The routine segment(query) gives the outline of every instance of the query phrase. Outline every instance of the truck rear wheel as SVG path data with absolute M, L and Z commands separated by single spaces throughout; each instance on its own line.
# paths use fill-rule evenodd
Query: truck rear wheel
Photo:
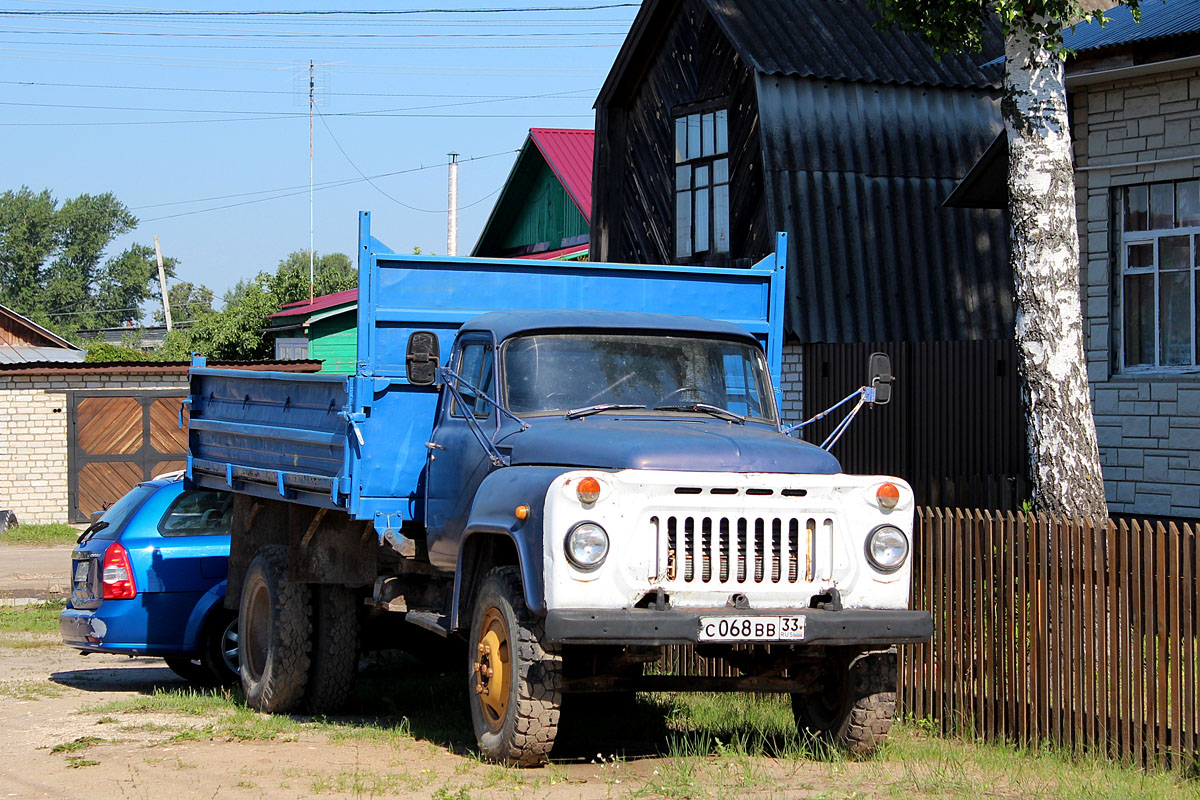
M 529 611 L 525 603 L 519 571 L 514 565 L 492 569 L 485 578 L 474 603 L 468 657 L 468 687 L 473 727 L 480 750 L 489 759 L 513 765 L 534 766 L 544 762 L 553 746 L 558 727 L 561 702 L 561 654 L 545 647 L 543 622 Z
M 799 730 L 840 748 L 857 757 L 869 756 L 885 742 L 895 713 L 897 669 L 896 653 L 892 652 L 864 654 L 848 666 L 839 658 L 830 658 L 820 668 L 823 672 L 814 691 L 791 694 L 794 717 Z
M 337 711 L 344 705 L 352 689 L 357 675 L 358 661 L 359 627 L 354 592 L 342 586 L 318 585 L 313 596 L 313 643 L 307 691 L 305 695 L 305 704 L 312 714 L 325 714 Z
M 271 713 L 292 711 L 303 699 L 310 666 L 311 594 L 309 585 L 291 582 L 287 577 L 287 547 L 272 545 L 261 548 L 249 564 L 244 578 L 239 611 L 239 652 L 241 681 L 247 704 L 258 711 Z

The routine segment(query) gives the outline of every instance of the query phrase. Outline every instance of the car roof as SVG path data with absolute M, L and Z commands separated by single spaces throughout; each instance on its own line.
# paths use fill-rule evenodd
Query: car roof
M 517 335 L 538 332 L 574 332 L 589 330 L 679 334 L 689 334 L 713 337 L 742 339 L 757 344 L 755 337 L 744 328 L 734 324 L 700 317 L 636 312 L 564 309 L 550 310 L 502 311 L 485 313 L 466 322 L 459 331 L 463 333 L 480 331 L 493 333 L 498 341 Z

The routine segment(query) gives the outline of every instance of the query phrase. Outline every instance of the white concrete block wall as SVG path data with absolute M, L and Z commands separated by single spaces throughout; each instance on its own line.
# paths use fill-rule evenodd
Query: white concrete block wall
M 118 393 L 134 390 L 167 389 L 187 390 L 185 375 L 42 375 L 0 375 L 0 509 L 14 510 L 20 522 L 37 523 L 68 522 L 68 392 L 72 390 L 108 390 Z
M 785 424 L 796 424 L 803 421 L 803 345 L 797 344 L 785 344 L 783 350 L 782 379 L 783 407 L 780 412 Z
M 1081 283 L 1089 376 L 1110 512 L 1200 518 L 1200 373 L 1180 374 L 1136 372 L 1121 374 L 1116 356 L 1121 337 L 1114 281 L 1120 270 L 1112 252 L 1117 240 L 1112 232 L 1115 190 L 1123 186 L 1200 177 L 1200 69 L 1189 69 L 1078 87 L 1071 90 L 1073 136 L 1076 161 L 1077 206 L 1081 251 Z

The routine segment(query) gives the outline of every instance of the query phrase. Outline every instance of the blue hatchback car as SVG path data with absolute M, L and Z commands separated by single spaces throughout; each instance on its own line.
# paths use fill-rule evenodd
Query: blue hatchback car
M 68 605 L 59 618 L 63 643 L 80 651 L 163 657 L 173 671 L 187 680 L 204 685 L 231 683 L 237 678 L 238 661 L 236 613 L 223 607 L 230 545 L 232 495 L 221 491 L 185 490 L 181 479 L 158 479 L 139 484 L 111 507 L 83 533 L 72 555 L 71 592 Z

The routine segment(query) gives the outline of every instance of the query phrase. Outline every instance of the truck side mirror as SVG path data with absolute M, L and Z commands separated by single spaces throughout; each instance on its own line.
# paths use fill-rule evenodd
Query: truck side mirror
M 406 363 L 407 378 L 410 384 L 418 386 L 428 386 L 434 384 L 440 357 L 440 347 L 438 338 L 435 333 L 427 331 L 417 331 L 410 335 L 407 346 Z
M 886 353 L 877 352 L 870 355 L 869 362 L 869 386 L 875 389 L 875 404 L 882 405 L 890 401 L 894 377 L 892 373 L 890 358 Z

